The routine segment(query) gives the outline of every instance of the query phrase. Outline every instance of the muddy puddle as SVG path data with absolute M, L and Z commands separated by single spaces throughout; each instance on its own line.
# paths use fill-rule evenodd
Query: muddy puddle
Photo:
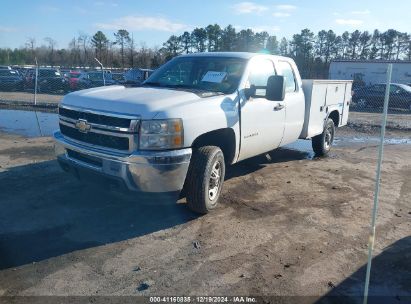
M 0 109 L 0 130 L 9 133 L 16 134 L 28 137 L 51 136 L 54 131 L 58 129 L 58 115 L 54 113 L 37 112 L 33 111 L 16 110 L 12 110 Z
M 281 150 L 293 152 L 299 152 L 300 158 L 301 159 L 305 158 L 306 159 L 312 159 L 315 157 L 315 153 L 313 152 L 311 144 L 311 140 L 297 140 L 296 142 L 286 145 L 280 148 Z
M 16 110 L 0 109 L 0 130 L 9 133 L 16 134 L 28 137 L 51 136 L 54 131 L 58 129 L 58 115 L 54 113 L 37 112 L 33 111 Z M 361 136 L 354 136 L 346 136 L 336 137 L 333 145 L 342 147 L 357 144 L 379 144 L 379 137 Z M 314 156 L 312 149 L 310 140 L 299 140 L 291 144 L 286 145 L 281 149 L 288 150 L 297 151 L 305 156 L 302 158 L 312 159 Z M 411 145 L 411 138 L 386 138 L 385 144 L 394 145 Z
M 370 144 L 374 145 L 380 143 L 380 139 L 379 137 L 375 137 L 365 136 L 364 137 L 358 136 L 354 136 L 350 137 L 336 137 L 334 141 L 334 145 L 337 146 L 345 146 L 359 144 Z M 391 138 L 385 138 L 384 143 L 387 145 L 410 145 L 411 143 L 411 138 L 393 138 L 389 137 Z

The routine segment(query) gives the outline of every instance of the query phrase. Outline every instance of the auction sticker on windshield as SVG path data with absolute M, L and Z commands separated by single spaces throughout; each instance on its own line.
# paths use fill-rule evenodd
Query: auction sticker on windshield
M 227 74 L 226 72 L 220 72 L 212 71 L 208 71 L 203 77 L 201 81 L 204 82 L 220 83 L 223 81 Z

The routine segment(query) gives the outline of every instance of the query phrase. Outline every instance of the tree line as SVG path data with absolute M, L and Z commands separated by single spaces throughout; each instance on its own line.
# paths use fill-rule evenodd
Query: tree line
M 82 33 L 72 39 L 67 48 L 58 48 L 55 40 L 49 37 L 45 38 L 41 46 L 37 46 L 35 39 L 29 38 L 24 46 L 14 50 L 7 48 L 0 49 L 0 64 L 34 64 L 36 58 L 41 65 L 72 67 L 93 67 L 97 65 L 95 57 L 107 67 L 124 68 L 134 67 L 155 68 L 175 56 L 185 53 L 227 51 L 264 52 L 279 55 L 288 56 L 294 58 L 304 77 L 325 77 L 327 72 L 330 61 L 337 59 L 388 60 L 411 60 L 411 34 L 392 29 L 382 32 L 376 29 L 372 32 L 356 30 L 352 32 L 347 31 L 339 35 L 332 30 L 321 30 L 317 34 L 308 29 L 304 29 L 290 38 L 279 38 L 264 31 L 260 32 L 255 32 L 251 29 L 238 30 L 230 25 L 224 28 L 215 23 L 203 28 L 196 28 L 190 32 L 186 31 L 180 35 L 173 35 L 160 47 L 149 48 L 144 45 L 137 46 L 133 35 L 124 29 L 118 30 L 110 40 L 103 31 L 98 31 L 92 36 Z

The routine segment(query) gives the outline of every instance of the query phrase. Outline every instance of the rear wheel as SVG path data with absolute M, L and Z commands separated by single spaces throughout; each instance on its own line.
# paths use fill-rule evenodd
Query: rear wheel
M 187 203 L 191 210 L 197 213 L 206 214 L 217 206 L 219 199 L 225 175 L 225 167 L 224 156 L 220 148 L 215 146 L 204 146 L 195 151 L 191 160 L 186 180 L 185 188 Z
M 334 122 L 330 119 L 328 118 L 325 124 L 323 133 L 320 134 L 312 138 L 312 147 L 317 157 L 318 156 L 326 156 L 331 149 L 332 144 L 333 144 L 335 132 L 335 127 Z

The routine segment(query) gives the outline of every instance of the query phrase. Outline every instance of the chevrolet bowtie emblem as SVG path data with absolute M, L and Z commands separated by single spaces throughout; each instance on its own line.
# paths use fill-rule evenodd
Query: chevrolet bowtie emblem
M 92 125 L 88 124 L 87 120 L 82 119 L 78 119 L 78 120 L 75 124 L 76 130 L 77 128 L 80 132 L 85 133 L 89 132 L 91 128 L 91 126 Z

